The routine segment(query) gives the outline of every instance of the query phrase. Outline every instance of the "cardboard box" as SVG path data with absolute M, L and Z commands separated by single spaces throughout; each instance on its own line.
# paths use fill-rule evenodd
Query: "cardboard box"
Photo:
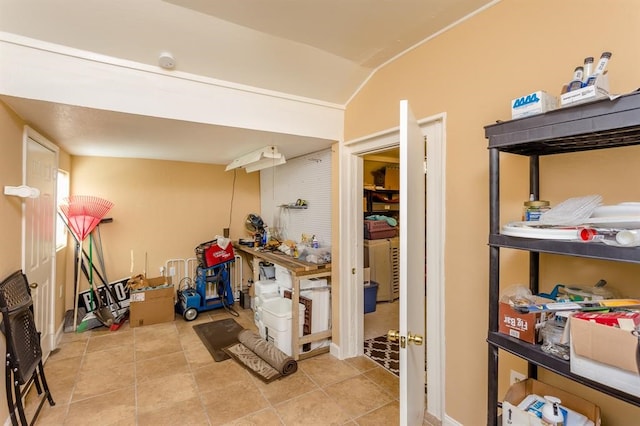
M 622 391 L 640 398 L 640 377 L 635 359 L 636 348 L 640 340 L 626 330 L 572 317 L 569 323 L 571 339 L 570 352 L 570 369 L 573 373 Z
M 130 314 L 129 321 L 131 327 L 135 327 L 160 323 L 174 320 L 175 302 L 174 300 L 175 292 L 174 288 L 167 277 L 159 277 L 146 280 L 155 285 L 136 290 L 131 290 L 130 301 Z
M 152 278 L 145 278 L 143 274 L 139 274 L 132 277 L 127 281 L 127 287 L 130 291 L 134 291 L 154 287 L 170 285 L 171 283 L 171 277 L 164 277 L 164 276 Z
M 631 331 L 640 325 L 640 311 L 612 311 L 610 312 L 578 312 L 573 315 L 575 318 L 589 321 L 608 326 L 617 327 L 623 330 Z
M 512 119 L 522 118 L 523 117 L 540 114 L 555 109 L 557 106 L 557 98 L 543 91 L 537 91 L 517 98 L 511 101 L 511 109 Z
M 571 372 L 586 378 L 620 390 L 627 393 L 640 397 L 640 382 L 639 367 L 636 361 L 636 349 L 640 340 L 629 331 L 590 321 L 571 317 L 569 324 L 571 335 Z
M 385 166 L 385 178 L 384 187 L 387 189 L 400 190 L 399 175 L 399 166 Z
M 499 332 L 533 344 L 541 341 L 541 337 L 539 331 L 541 323 L 545 321 L 546 316 L 545 313 L 521 313 L 514 309 L 506 302 L 499 302 Z M 536 303 L 549 303 L 549 299 L 534 297 Z
M 579 355 L 575 351 L 574 345 L 570 344 L 570 371 L 583 377 L 619 390 L 626 393 L 640 397 L 640 375 L 602 363 L 593 360 Z
M 639 367 L 636 357 L 636 352 L 640 339 L 627 330 L 600 324 L 590 321 L 571 317 L 570 324 L 571 345 L 579 356 L 604 364 L 624 370 L 635 374 L 636 379 L 640 383 Z
M 601 422 L 601 417 L 600 408 L 591 402 L 565 391 L 546 384 L 533 379 L 526 379 L 512 385 L 507 392 L 502 404 L 502 426 L 519 426 L 523 425 L 536 426 L 543 426 L 548 425 L 534 414 L 518 408 L 518 406 L 528 395 L 549 396 L 553 396 L 561 399 L 561 405 L 582 415 L 593 421 L 595 426 L 600 426 Z
M 599 75 L 595 82 L 595 84 L 561 94 L 560 99 L 560 103 L 561 107 L 565 107 L 579 104 L 599 100 L 609 96 L 609 86 L 607 74 L 602 75 Z

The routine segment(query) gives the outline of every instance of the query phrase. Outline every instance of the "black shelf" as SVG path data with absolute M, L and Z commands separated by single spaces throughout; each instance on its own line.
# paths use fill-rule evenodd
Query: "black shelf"
M 485 137 L 489 139 L 488 149 L 495 148 L 502 152 L 524 155 L 544 155 L 636 145 L 640 144 L 640 92 L 635 92 L 612 100 L 607 99 L 577 106 L 558 109 L 544 114 L 494 124 L 485 126 Z
M 391 207 L 392 203 L 395 207 L 396 203 L 385 202 L 383 199 L 374 199 L 375 194 L 380 194 L 388 196 L 398 195 L 400 191 L 397 189 L 364 189 L 364 195 L 366 202 L 366 206 L 364 212 L 364 216 L 377 215 L 375 214 L 395 217 L 399 214 L 399 210 L 390 208 L 386 209 L 379 209 L 373 208 L 379 204 L 386 204 Z
M 602 384 L 571 373 L 569 362 L 544 353 L 538 346 L 498 333 L 498 299 L 500 288 L 500 249 L 513 249 L 529 251 L 529 286 L 533 294 L 538 293 L 540 254 L 544 253 L 630 263 L 640 263 L 640 248 L 625 248 L 609 246 L 601 243 L 512 237 L 500 234 L 500 153 L 529 156 L 529 193 L 539 200 L 540 156 L 565 153 L 640 145 L 640 92 L 636 91 L 613 100 L 607 99 L 555 110 L 547 113 L 485 126 L 485 136 L 488 140 L 489 160 L 489 275 L 488 376 L 487 425 L 498 425 L 498 409 L 499 405 L 497 383 L 499 356 L 499 348 L 528 361 L 529 377 L 536 378 L 538 366 L 636 406 L 640 406 L 640 398 Z
M 560 240 L 538 239 L 514 237 L 496 234 L 489 235 L 489 246 L 524 250 L 534 252 L 573 256 L 605 260 L 633 263 L 640 263 L 640 248 L 630 248 L 610 246 L 597 242 L 565 241 Z
M 569 361 L 566 361 L 543 352 L 540 345 L 534 345 L 498 332 L 488 332 L 487 342 L 493 346 L 513 354 L 547 370 L 599 391 L 636 406 L 640 406 L 640 398 L 594 381 L 588 379 L 576 374 L 571 373 Z

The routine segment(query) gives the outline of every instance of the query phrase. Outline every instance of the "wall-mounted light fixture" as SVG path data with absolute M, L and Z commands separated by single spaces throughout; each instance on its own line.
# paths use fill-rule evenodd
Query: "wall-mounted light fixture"
M 234 160 L 226 167 L 226 171 L 241 167 L 245 168 L 246 172 L 248 173 L 280 165 L 285 164 L 286 160 L 283 154 L 279 153 L 276 146 L 267 146 L 238 158 Z

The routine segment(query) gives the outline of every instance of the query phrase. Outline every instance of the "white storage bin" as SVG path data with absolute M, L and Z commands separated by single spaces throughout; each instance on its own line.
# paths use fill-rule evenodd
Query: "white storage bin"
M 257 321 L 256 324 L 256 326 L 260 335 L 263 339 L 267 340 L 266 329 L 266 328 L 263 322 L 261 321 Z
M 292 355 L 292 342 L 291 329 L 284 331 L 279 331 L 269 327 L 270 326 L 265 325 L 265 329 L 266 335 L 265 339 L 286 354 L 290 356 Z M 300 329 L 300 334 L 302 334 L 302 326 Z
M 256 297 L 256 301 L 255 304 L 256 308 L 260 307 L 266 302 L 264 301 L 270 300 L 276 298 L 280 298 L 281 296 L 276 292 L 272 293 L 265 293 L 260 295 Z
M 280 285 L 280 287 L 285 287 L 289 289 L 293 288 L 293 281 L 291 273 L 289 270 L 279 265 L 275 264 L 275 276 L 276 280 Z
M 278 293 L 278 282 L 273 280 L 260 280 L 255 283 L 255 289 L 254 287 L 255 296 L 257 297 L 263 294 L 270 293 Z
M 292 303 L 291 299 L 281 298 L 266 300 L 262 306 L 262 320 L 267 327 L 280 331 L 285 331 L 291 328 L 292 310 Z M 299 304 L 299 313 L 300 335 L 302 335 L 302 328 L 304 321 L 305 306 L 303 304 Z
M 262 307 L 262 321 L 266 330 L 266 339 L 288 355 L 292 355 L 292 303 L 291 299 L 279 298 L 266 301 Z M 299 325 L 298 336 L 301 337 L 303 333 L 305 306 L 299 303 Z

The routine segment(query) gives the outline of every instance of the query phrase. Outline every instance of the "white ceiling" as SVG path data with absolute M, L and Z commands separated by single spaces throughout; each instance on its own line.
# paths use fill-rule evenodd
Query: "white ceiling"
M 176 60 L 175 71 L 273 91 L 343 107 L 377 68 L 408 49 L 494 1 L 483 0 L 136 0 L 0 0 L 0 31 L 157 68 L 159 55 L 169 51 Z M 22 98 L 0 93 L 0 98 L 35 128 L 46 134 L 73 155 L 123 156 L 194 161 L 186 152 L 194 151 L 197 161 L 223 164 L 229 162 L 241 147 L 271 144 L 276 135 L 266 132 L 144 116 Z M 328 147 L 333 141 L 306 136 L 278 135 L 278 148 L 289 158 Z M 234 150 L 219 149 L 207 157 L 201 151 L 214 138 L 224 138 Z

